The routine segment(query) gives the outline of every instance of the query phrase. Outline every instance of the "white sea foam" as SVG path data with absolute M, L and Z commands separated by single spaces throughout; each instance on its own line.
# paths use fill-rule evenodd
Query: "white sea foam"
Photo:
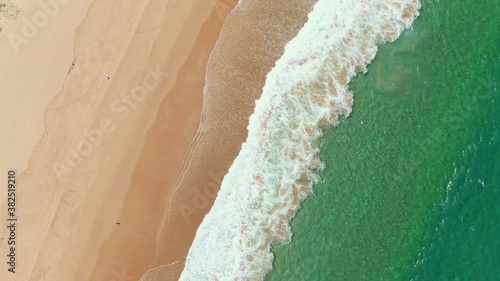
M 418 0 L 319 0 L 310 14 L 308 21 L 295 38 L 287 44 L 284 54 L 267 77 L 261 98 L 257 101 L 248 126 L 248 137 L 234 163 L 223 180 L 221 189 L 211 210 L 200 226 L 189 252 L 181 280 L 262 280 L 272 268 L 273 255 L 270 251 L 271 242 L 284 243 L 291 241 L 289 222 L 299 208 L 302 200 L 310 193 L 312 185 L 320 179 L 313 171 L 323 167 L 317 156 L 319 139 L 322 135 L 321 126 L 336 125 L 339 115 L 350 115 L 353 98 L 347 84 L 357 71 L 366 71 L 366 67 L 375 56 L 378 44 L 395 40 L 404 28 L 408 28 L 417 15 L 420 4 Z

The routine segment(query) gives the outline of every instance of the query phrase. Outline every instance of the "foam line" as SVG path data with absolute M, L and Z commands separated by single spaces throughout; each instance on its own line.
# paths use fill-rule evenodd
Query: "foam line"
M 288 243 L 291 238 L 290 221 L 319 178 L 313 171 L 324 167 L 317 156 L 323 127 L 337 124 L 339 115 L 349 116 L 352 107 L 353 95 L 348 88 L 348 84 L 357 71 L 365 72 L 367 66 L 375 56 L 379 44 L 396 39 L 404 29 L 409 27 L 418 14 L 419 0 L 319 0 L 310 14 L 308 21 L 295 38 L 288 43 L 283 54 L 267 77 L 261 98 L 257 101 L 248 126 L 248 137 L 239 154 L 222 183 L 221 189 L 211 210 L 200 226 L 188 255 L 185 267 L 180 280 L 262 280 L 272 268 L 273 255 L 270 251 L 270 243 Z

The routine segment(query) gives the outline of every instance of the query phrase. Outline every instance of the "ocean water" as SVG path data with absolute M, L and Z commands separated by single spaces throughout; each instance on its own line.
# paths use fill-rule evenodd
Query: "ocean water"
M 287 45 L 282 56 L 271 71 L 267 74 L 261 97 L 256 101 L 254 111 L 249 120 L 248 136 L 234 162 L 222 182 L 221 188 L 213 206 L 201 224 L 189 252 L 181 280 L 262 280 L 268 272 L 272 270 L 273 255 L 270 251 L 273 243 L 289 243 L 292 235 L 289 222 L 299 208 L 301 203 L 311 192 L 312 185 L 321 182 L 317 172 L 325 166 L 318 158 L 319 146 L 322 141 L 323 128 L 337 124 L 340 118 L 351 114 L 353 98 L 347 84 L 357 72 L 366 72 L 366 67 L 376 55 L 378 45 L 396 40 L 404 29 L 409 28 L 417 15 L 420 4 L 418 0 L 376 0 L 368 1 L 318 0 L 308 18 L 307 23 Z
M 475 1 L 455 0 L 422 0 L 420 15 L 409 30 L 404 31 L 398 40 L 381 47 L 366 74 L 357 76 L 349 86 L 354 93 L 353 112 L 334 128 L 326 129 L 319 156 L 327 167 L 318 173 L 322 180 L 313 187 L 313 194 L 307 198 L 291 223 L 293 233 L 292 242 L 288 244 L 273 243 L 273 270 L 266 276 L 267 280 L 500 280 L 500 94 L 498 90 L 500 75 L 500 3 L 496 0 Z

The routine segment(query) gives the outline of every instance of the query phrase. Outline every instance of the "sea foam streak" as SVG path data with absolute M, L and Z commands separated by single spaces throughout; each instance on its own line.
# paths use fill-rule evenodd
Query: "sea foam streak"
M 420 5 L 419 0 L 319 0 L 310 14 L 308 21 L 295 38 L 287 44 L 284 54 L 267 77 L 262 96 L 257 102 L 248 127 L 248 137 L 239 154 L 222 183 L 221 189 L 211 210 L 200 226 L 189 252 L 181 280 L 262 280 L 272 268 L 273 256 L 269 249 L 272 242 L 283 243 L 289 242 L 291 238 L 289 222 L 299 208 L 302 200 L 310 193 L 312 185 L 320 179 L 312 170 L 323 168 L 318 156 L 319 139 L 322 135 L 321 126 L 336 125 L 339 115 L 350 115 L 353 98 L 347 84 L 357 71 L 366 71 L 366 67 L 375 56 L 378 44 L 396 39 L 404 28 L 408 28 L 417 16 Z

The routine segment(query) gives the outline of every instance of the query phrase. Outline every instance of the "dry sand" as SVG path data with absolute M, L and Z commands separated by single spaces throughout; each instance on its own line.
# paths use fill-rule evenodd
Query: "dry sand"
M 7 273 L 3 260 L 0 269 L 0 280 L 136 280 L 150 268 L 157 251 L 157 232 L 167 201 L 166 196 L 174 179 L 180 170 L 199 123 L 206 62 L 219 33 L 224 17 L 236 1 L 157 0 L 141 1 L 59 1 L 48 14 L 36 3 L 23 3 L 12 0 L 12 5 L 20 10 L 19 15 L 2 19 L 0 38 L 0 96 L 2 100 L 0 119 L 2 131 L 0 138 L 1 172 L 14 168 L 18 173 L 17 196 L 17 274 Z M 197 226 L 192 223 L 191 232 L 181 244 L 180 253 L 169 252 L 172 258 L 185 257 Z M 1 224 L 6 221 L 6 192 L 1 192 Z M 30 33 L 22 34 L 27 21 L 40 20 Z M 0 256 L 5 257 L 6 245 L 1 243 Z M 7 236 L 2 226 L 2 239 Z M 166 229 L 167 234 L 176 229 Z

